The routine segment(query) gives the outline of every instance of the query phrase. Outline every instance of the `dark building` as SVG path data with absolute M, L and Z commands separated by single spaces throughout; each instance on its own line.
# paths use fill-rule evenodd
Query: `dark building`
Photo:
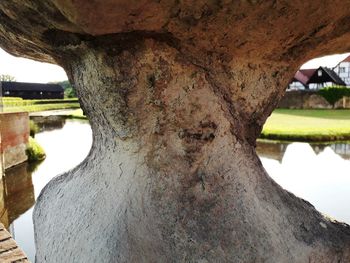
M 317 89 L 324 87 L 336 85 L 337 86 L 346 86 L 345 82 L 331 69 L 326 67 L 319 67 L 315 72 L 310 78 L 308 82 L 309 86 L 311 84 L 315 84 Z
M 333 70 L 326 67 L 320 67 L 317 69 L 302 69 L 297 71 L 294 77 L 289 85 L 289 89 L 293 90 L 294 89 L 319 89 L 325 87 L 337 85 L 335 86 L 346 86 L 346 84 Z
M 5 81 L 1 82 L 2 94 L 3 97 L 19 97 L 25 99 L 64 99 L 64 91 L 63 87 L 57 84 L 48 84 L 36 83 L 14 82 L 8 82 Z

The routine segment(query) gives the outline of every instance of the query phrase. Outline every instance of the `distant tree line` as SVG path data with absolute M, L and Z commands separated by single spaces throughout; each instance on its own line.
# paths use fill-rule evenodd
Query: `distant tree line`
M 17 79 L 13 76 L 5 74 L 1 74 L 0 77 L 0 81 L 15 82 L 16 80 Z
M 67 98 L 75 98 L 77 97 L 76 92 L 74 88 L 70 83 L 68 80 L 64 80 L 66 81 L 56 82 L 54 83 L 57 84 L 58 84 L 62 86 L 64 90 L 64 97 Z

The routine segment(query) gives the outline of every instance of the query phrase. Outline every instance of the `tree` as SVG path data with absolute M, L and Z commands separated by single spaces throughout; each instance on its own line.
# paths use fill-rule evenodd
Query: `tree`
M 5 81 L 12 82 L 16 81 L 16 78 L 13 76 L 7 74 L 3 74 L 1 75 L 0 76 L 0 81 Z
M 75 89 L 71 86 L 69 87 L 67 87 L 64 91 L 64 97 L 67 98 L 74 98 L 78 97 L 76 95 Z
M 53 83 L 58 84 L 62 86 L 64 90 L 64 97 L 67 98 L 75 98 L 77 97 L 75 89 L 68 80 L 64 80 L 66 81 L 57 82 L 53 82 Z

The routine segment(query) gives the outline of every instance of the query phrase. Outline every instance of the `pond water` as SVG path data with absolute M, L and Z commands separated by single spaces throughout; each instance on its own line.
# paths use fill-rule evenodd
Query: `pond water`
M 88 122 L 84 121 L 65 120 L 58 117 L 49 119 L 35 119 L 42 131 L 36 134 L 36 138 L 46 151 L 47 157 L 43 162 L 35 167 L 26 164 L 20 165 L 6 171 L 5 179 L 0 184 L 0 220 L 11 232 L 20 246 L 26 253 L 31 261 L 34 262 L 35 256 L 35 250 L 32 217 L 33 207 L 36 199 L 45 185 L 55 176 L 76 166 L 88 155 L 92 142 L 92 134 Z M 327 144 L 289 143 L 281 143 L 269 141 L 258 141 L 257 146 L 257 151 L 265 168 L 272 178 L 284 188 L 309 201 L 320 211 L 340 221 L 350 223 L 350 172 L 350 144 Z
M 87 155 L 91 147 L 92 141 L 92 135 L 89 123 L 86 121 L 65 120 L 62 118 L 57 118 L 46 122 L 38 123 L 42 131 L 36 134 L 35 138 L 45 150 L 47 156 L 45 160 L 35 167 L 26 164 L 20 165 L 6 171 L 5 178 L 2 185 L 3 191 L 2 205 L 0 211 L 3 211 L 0 218 L 1 222 L 8 228 L 21 248 L 25 251 L 30 261 L 34 262 L 35 254 L 34 235 L 32 217 L 33 207 L 36 199 L 45 185 L 54 177 L 78 165 Z
M 334 219 L 350 224 L 350 144 L 341 143 L 329 144 L 312 144 L 295 142 L 291 143 L 261 142 L 257 142 L 257 151 L 266 170 L 275 181 L 285 189 L 310 202 L 319 211 Z

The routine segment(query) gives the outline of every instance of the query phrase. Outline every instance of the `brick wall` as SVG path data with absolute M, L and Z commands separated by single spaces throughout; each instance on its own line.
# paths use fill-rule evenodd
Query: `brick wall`
M 333 107 L 321 96 L 317 94 L 317 91 L 311 90 L 294 90 L 292 91 L 287 91 L 284 96 L 279 103 L 278 108 L 297 109 L 329 109 Z M 335 108 L 341 108 L 350 109 L 350 97 L 344 97 L 335 103 Z
M 0 132 L 1 136 L 0 149 L 0 154 L 4 154 L 4 163 L 5 169 L 23 162 L 27 160 L 27 157 L 25 153 L 26 145 L 28 143 L 29 133 L 29 118 L 28 113 L 0 113 Z

